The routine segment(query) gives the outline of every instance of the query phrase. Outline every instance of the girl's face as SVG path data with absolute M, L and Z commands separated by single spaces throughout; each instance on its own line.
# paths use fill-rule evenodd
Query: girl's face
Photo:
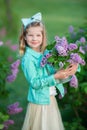
M 27 33 L 25 37 L 25 39 L 27 43 L 32 49 L 36 51 L 40 51 L 40 47 L 42 43 L 43 36 L 42 35 L 42 27 L 38 26 L 36 27 L 31 27 L 29 28 Z

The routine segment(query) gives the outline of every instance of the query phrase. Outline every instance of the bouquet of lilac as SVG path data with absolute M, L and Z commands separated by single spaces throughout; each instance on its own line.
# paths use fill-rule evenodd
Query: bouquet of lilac
M 49 51 L 48 51 L 49 53 L 43 56 L 42 60 L 41 61 L 41 65 L 42 67 L 46 65 L 46 64 L 50 64 L 54 66 L 53 67 L 57 70 L 58 70 L 68 67 L 70 63 L 78 63 L 80 65 L 84 66 L 86 64 L 84 58 L 85 58 L 85 54 L 84 47 L 86 41 L 84 37 L 83 37 L 79 40 L 75 42 L 77 43 L 68 43 L 68 41 L 66 37 L 63 37 L 61 38 L 57 36 L 55 37 L 55 41 L 51 44 L 48 45 L 47 48 Z M 79 86 L 78 85 L 78 81 L 76 75 L 73 75 L 70 81 L 70 86 L 75 87 Z

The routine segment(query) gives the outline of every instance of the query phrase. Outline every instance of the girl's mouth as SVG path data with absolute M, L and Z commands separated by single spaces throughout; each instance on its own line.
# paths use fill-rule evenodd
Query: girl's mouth
M 32 42 L 32 44 L 38 44 L 38 42 Z

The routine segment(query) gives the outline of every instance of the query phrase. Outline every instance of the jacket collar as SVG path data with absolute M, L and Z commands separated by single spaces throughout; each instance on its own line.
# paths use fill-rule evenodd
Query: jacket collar
M 34 50 L 29 47 L 26 47 L 26 53 L 30 54 L 36 58 L 38 58 L 43 55 L 42 53 L 34 51 Z

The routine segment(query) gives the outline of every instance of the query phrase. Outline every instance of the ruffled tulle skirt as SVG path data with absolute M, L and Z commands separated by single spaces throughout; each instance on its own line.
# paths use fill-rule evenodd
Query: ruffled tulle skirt
M 26 114 L 24 122 L 22 129 L 23 130 L 64 130 L 64 129 L 60 113 L 58 106 L 58 105 L 54 96 L 50 96 L 51 103 L 49 104 L 51 105 L 40 105 L 29 103 L 28 105 Z

